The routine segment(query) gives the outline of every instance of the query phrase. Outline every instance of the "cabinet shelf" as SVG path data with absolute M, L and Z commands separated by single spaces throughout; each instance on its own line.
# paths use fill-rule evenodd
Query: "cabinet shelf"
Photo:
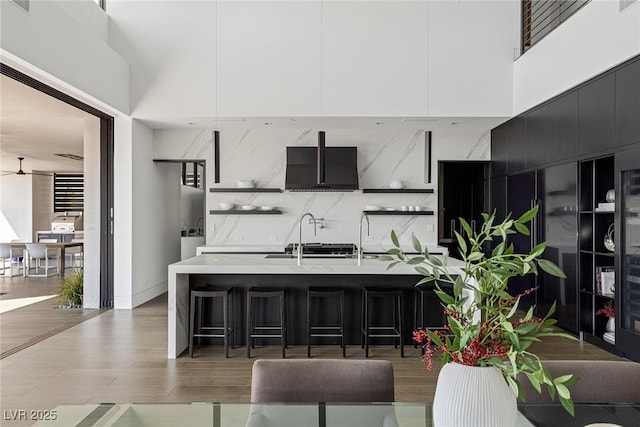
M 385 193 L 389 194 L 394 193 L 404 194 L 411 193 L 434 193 L 434 189 L 412 189 L 406 188 L 400 189 L 378 188 L 368 188 L 361 191 L 364 193 Z
M 580 250 L 580 253 L 585 254 L 592 255 L 605 256 L 614 258 L 615 254 L 611 252 L 601 252 L 586 250 Z
M 598 297 L 607 298 L 605 299 L 615 300 L 615 295 L 609 295 L 591 291 L 586 289 L 581 289 L 580 292 L 585 294 L 592 295 Z
M 208 214 L 221 215 L 234 215 L 238 214 L 243 215 L 254 214 L 264 215 L 269 214 L 273 215 L 277 214 L 281 214 L 283 213 L 280 209 L 264 210 L 255 209 L 253 210 L 210 210 Z
M 210 188 L 210 192 L 214 193 L 218 192 L 223 193 L 221 192 L 234 193 L 281 193 L 284 191 L 279 188 Z
M 406 211 L 396 210 L 392 211 L 382 210 L 366 210 L 362 211 L 368 215 L 434 215 L 434 211 Z

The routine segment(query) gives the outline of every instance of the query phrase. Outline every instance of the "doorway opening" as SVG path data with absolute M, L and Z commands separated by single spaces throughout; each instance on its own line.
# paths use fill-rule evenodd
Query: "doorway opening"
M 113 117 L 83 102 L 5 64 L 0 63 L 0 74 L 16 81 L 87 113 L 98 119 L 99 123 L 96 127 L 94 140 L 99 141 L 99 150 L 96 150 L 96 154 L 99 158 L 100 169 L 99 176 L 95 175 L 94 188 L 99 188 L 99 193 L 92 196 L 99 211 L 94 213 L 97 228 L 96 239 L 100 243 L 94 247 L 99 248 L 99 253 L 94 264 L 95 277 L 99 277 L 99 289 L 92 289 L 94 304 L 101 308 L 113 308 L 114 287 L 113 281 L 113 181 L 114 121 Z
M 463 218 L 469 223 L 472 229 L 482 223 L 482 213 L 487 212 L 489 205 L 489 162 L 483 161 L 438 161 L 438 244 L 448 248 L 450 255 L 456 258 L 460 258 L 459 250 L 454 231 L 463 234 L 459 218 Z

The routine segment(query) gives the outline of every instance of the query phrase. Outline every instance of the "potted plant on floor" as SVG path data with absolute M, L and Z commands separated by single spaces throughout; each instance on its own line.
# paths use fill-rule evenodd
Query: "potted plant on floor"
M 70 275 L 66 275 L 62 281 L 57 287 L 57 298 L 61 308 L 82 308 L 83 290 L 83 269 L 74 269 Z
M 507 291 L 508 280 L 512 277 L 538 273 L 538 268 L 554 276 L 565 277 L 562 271 L 550 261 L 540 258 L 546 247 L 545 243 L 539 244 L 526 254 L 515 253 L 513 245 L 507 242 L 507 235 L 517 233 L 530 235 L 526 225 L 538 212 L 537 206 L 514 220 L 509 214 L 503 222 L 496 223 L 495 214 L 483 214 L 484 222 L 478 232 L 474 231 L 464 219 L 460 220 L 465 233 L 455 233 L 462 258 L 462 266 L 457 268 L 449 267 L 447 257 L 432 256 L 413 234 L 412 246 L 419 255 L 409 256 L 401 249 L 397 235 L 392 230 L 391 239 L 394 246 L 380 260 L 390 262 L 388 269 L 401 262 L 410 265 L 423 277 L 416 285 L 432 282 L 436 293 L 443 305 L 447 320 L 445 331 L 425 330 L 414 332 L 414 339 L 422 345 L 425 351 L 423 359 L 431 370 L 434 352 L 439 352 L 444 366 L 439 374 L 434 401 L 434 426 L 490 425 L 495 426 L 515 426 L 517 417 L 516 395 L 525 400 L 519 378 L 526 377 L 539 393 L 545 385 L 553 398 L 557 394 L 563 407 L 573 415 L 574 410 L 568 386 L 578 381 L 575 376 L 567 374 L 553 379 L 538 357 L 529 351 L 530 345 L 546 336 L 560 336 L 576 339 L 551 327 L 556 321 L 550 317 L 555 309 L 555 303 L 544 318 L 535 318 L 533 306 L 525 313 L 518 310 L 521 297 L 532 292 L 533 288 L 520 295 L 512 296 Z M 499 241 L 488 256 L 483 250 L 487 243 Z M 440 285 L 445 284 L 452 286 L 452 294 L 445 292 Z

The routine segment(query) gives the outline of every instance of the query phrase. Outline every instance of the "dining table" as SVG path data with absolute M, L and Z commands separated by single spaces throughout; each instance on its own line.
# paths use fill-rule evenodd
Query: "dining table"
M 135 426 L 174 427 L 383 427 L 429 427 L 433 426 L 432 413 L 432 403 L 418 402 L 366 403 L 224 403 L 199 402 L 195 403 L 110 403 L 75 405 L 60 405 L 48 411 L 40 411 L 36 426 L 61 426 L 80 425 L 84 427 L 99 426 L 130 427 Z M 597 423 L 613 426 L 635 426 L 640 418 L 640 404 L 575 404 L 575 416 L 568 414 L 560 404 L 522 404 L 518 405 L 518 418 L 516 427 L 582 427 Z
M 79 247 L 81 252 L 83 251 L 84 242 L 40 242 L 40 244 L 44 244 L 49 248 L 54 248 L 59 252 L 57 271 L 58 269 L 58 275 L 64 276 L 66 267 L 66 249 L 70 248 Z M 26 260 L 25 267 L 23 270 L 23 275 L 26 276 L 29 262 L 26 252 L 26 242 L 11 242 L 10 244 L 12 249 L 23 249 L 23 259 Z

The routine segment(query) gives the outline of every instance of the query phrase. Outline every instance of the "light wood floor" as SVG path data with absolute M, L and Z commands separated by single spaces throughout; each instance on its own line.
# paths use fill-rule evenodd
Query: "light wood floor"
M 193 359 L 184 356 L 174 360 L 167 360 L 167 298 L 165 294 L 133 310 L 109 310 L 23 349 L 0 360 L 1 411 L 21 409 L 50 409 L 61 404 L 76 404 L 110 402 L 125 403 L 222 401 L 227 402 L 248 401 L 250 396 L 251 366 L 256 357 L 279 357 L 279 346 L 255 349 L 252 359 L 246 359 L 244 349 L 231 350 L 231 358 L 224 360 L 221 347 L 208 347 L 200 350 Z M 394 365 L 397 401 L 432 401 L 438 368 L 428 372 L 420 361 L 419 351 L 409 347 L 406 358 L 400 359 L 398 351 L 390 347 L 373 347 L 371 357 L 391 360 Z M 616 357 L 586 343 L 561 339 L 549 339 L 534 349 L 542 358 L 557 359 L 616 359 Z M 312 352 L 318 357 L 340 357 L 339 347 L 317 347 Z M 302 358 L 306 356 L 306 348 L 295 347 L 288 350 L 288 358 Z M 4 318 L 13 311 L 0 316 L 0 328 L 2 336 L 11 334 L 11 328 L 18 327 L 5 325 Z M 348 358 L 363 359 L 363 351 L 357 346 L 348 348 Z M 43 310 L 36 310 L 30 319 L 23 319 L 27 323 L 40 321 Z M 29 425 L 28 421 L 12 423 L 3 420 L 2 425 Z

